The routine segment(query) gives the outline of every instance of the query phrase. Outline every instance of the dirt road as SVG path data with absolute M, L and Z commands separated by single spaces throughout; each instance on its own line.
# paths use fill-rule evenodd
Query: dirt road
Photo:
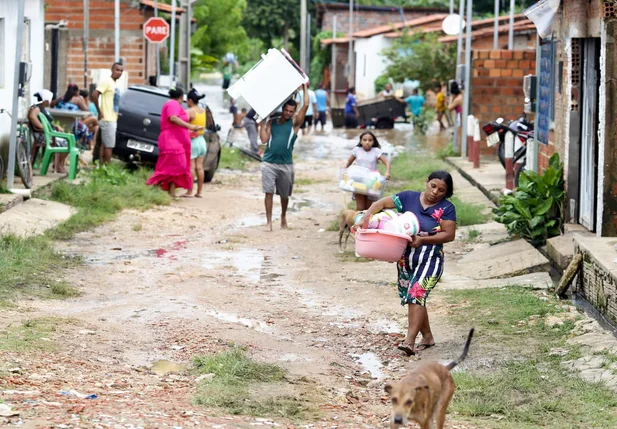
M 238 416 L 218 416 L 192 403 L 197 387 L 194 374 L 183 372 L 158 376 L 151 371 L 153 362 L 164 360 L 190 366 L 193 357 L 227 349 L 233 344 L 247 347 L 256 360 L 278 364 L 288 371 L 288 384 L 276 387 L 318 409 L 321 416 L 315 427 L 385 427 L 389 410 L 382 393 L 383 379 L 398 376 L 416 363 L 400 356 L 394 346 L 402 340 L 406 319 L 394 289 L 395 265 L 377 262 L 356 262 L 352 255 L 339 256 L 336 232 L 326 231 L 344 204 L 344 197 L 332 183 L 341 160 L 308 160 L 297 163 L 296 176 L 299 182 L 290 209 L 290 230 L 263 231 L 264 216 L 259 171 L 220 172 L 215 183 L 206 188 L 205 199 L 188 199 L 144 213 L 125 212 L 114 222 L 68 241 L 60 250 L 82 256 L 87 265 L 64 275 L 83 293 L 80 297 L 63 301 L 34 301 L 1 315 L 4 326 L 42 319 L 59 321 L 47 337 L 57 346 L 44 352 L 2 353 L 2 371 L 15 371 L 6 379 L 2 399 L 21 414 L 11 421 L 24 427 L 198 427 L 239 428 L 269 425 L 305 427 L 282 419 L 260 419 Z M 432 323 L 440 346 L 424 351 L 422 359 L 449 359 L 458 354 L 467 331 L 449 326 L 435 292 Z M 86 399 L 59 393 L 72 390 L 85 394 L 96 394 L 98 399 Z M 450 428 L 467 426 L 450 422 Z

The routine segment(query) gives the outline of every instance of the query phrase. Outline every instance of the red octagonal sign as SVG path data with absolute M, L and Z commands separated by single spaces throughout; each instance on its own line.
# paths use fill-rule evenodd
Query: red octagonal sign
M 169 24 L 162 18 L 156 17 L 152 17 L 144 24 L 143 28 L 143 32 L 144 36 L 149 42 L 154 43 L 161 43 L 166 40 L 169 36 L 170 30 Z

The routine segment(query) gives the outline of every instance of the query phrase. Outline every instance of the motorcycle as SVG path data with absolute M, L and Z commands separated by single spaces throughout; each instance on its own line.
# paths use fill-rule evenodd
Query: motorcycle
M 504 124 L 504 118 L 498 118 L 494 121 L 488 123 L 483 126 L 483 130 L 487 135 L 487 142 L 488 146 L 498 145 L 498 154 L 501 164 L 505 169 L 505 137 L 508 132 L 512 132 L 516 138 L 520 140 L 521 144 L 525 144 L 530 135 L 533 136 L 534 127 L 534 123 L 528 121 L 524 113 L 523 115 L 516 120 Z
M 498 154 L 501 164 L 505 169 L 505 137 L 508 132 L 512 132 L 515 138 L 519 138 L 520 146 L 514 153 L 513 157 L 515 186 L 518 187 L 521 173 L 526 170 L 526 155 L 527 145 L 534 139 L 534 123 L 527 121 L 524 114 L 517 120 L 513 121 L 509 121 L 507 125 L 503 125 L 503 117 L 484 125 L 483 129 L 487 135 L 487 140 L 489 147 L 499 143 Z

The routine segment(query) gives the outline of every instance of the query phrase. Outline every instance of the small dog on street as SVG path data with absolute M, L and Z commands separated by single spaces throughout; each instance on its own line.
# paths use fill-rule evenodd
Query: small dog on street
M 339 252 L 342 253 L 346 250 L 348 240 L 351 233 L 351 228 L 353 227 L 357 214 L 361 212 L 355 210 L 347 209 L 342 214 L 340 219 L 339 232 Z M 344 246 L 342 243 L 344 234 L 345 236 Z
M 395 429 L 406 424 L 409 420 L 417 422 L 422 429 L 443 429 L 448 406 L 455 390 L 455 384 L 450 371 L 466 358 L 474 331 L 473 327 L 469 333 L 461 357 L 446 365 L 435 362 L 426 363 L 398 382 L 387 383 L 384 388 L 391 398 L 392 410 L 390 428 Z

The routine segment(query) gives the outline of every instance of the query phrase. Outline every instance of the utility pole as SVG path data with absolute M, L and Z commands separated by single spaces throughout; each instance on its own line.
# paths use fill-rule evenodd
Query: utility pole
M 191 0 L 181 0 L 181 5 L 185 10 L 184 14 L 182 14 L 180 18 L 179 41 L 179 79 L 188 91 L 190 80 L 190 58 L 191 36 L 190 32 L 191 20 Z
M 515 0 L 511 0 L 510 3 L 510 17 L 509 24 L 508 45 L 508 50 L 512 50 L 514 46 L 514 30 L 513 32 L 514 20 Z
M 307 49 L 307 0 L 301 0 L 301 24 L 300 47 L 300 66 L 302 70 L 306 71 Z
M 157 81 L 156 83 L 158 86 L 158 82 L 160 74 L 160 43 L 156 43 L 158 44 L 155 44 L 156 50 L 156 77 Z M 154 13 L 155 17 L 158 17 L 158 0 L 154 0 Z
M 471 67 L 471 48 L 472 16 L 473 0 L 468 0 L 467 7 L 467 17 L 465 57 L 465 75 L 464 98 L 463 116 L 462 120 L 463 128 L 461 147 L 461 155 L 467 155 L 467 137 L 470 130 L 468 128 L 468 117 L 470 113 L 470 99 Z
M 175 43 L 176 11 L 176 0 L 172 0 L 171 30 L 170 45 L 169 68 L 169 76 L 171 76 L 171 84 L 175 83 Z
M 354 55 L 353 54 L 353 14 L 354 0 L 349 0 L 349 35 L 348 58 L 348 87 L 354 87 L 354 70 L 355 68 L 353 62 Z
M 451 16 L 454 12 L 454 0 L 450 0 L 450 4 L 449 13 Z M 497 1 L 499 0 L 495 0 Z
M 310 75 L 311 52 L 311 16 L 309 13 L 307 16 L 307 35 L 306 39 L 307 53 L 306 59 L 307 57 L 307 65 L 306 69 L 303 69 L 307 75 Z
M 497 51 L 499 44 L 499 23 L 500 3 L 499 5 L 500 0 L 495 0 L 494 9 L 495 20 L 494 21 L 494 38 L 493 49 Z
M 14 74 L 13 85 L 12 104 L 11 127 L 9 143 L 9 154 L 7 176 L 7 189 L 13 189 L 14 183 L 14 178 L 16 154 L 17 123 L 19 112 L 19 107 L 18 105 L 20 88 L 19 77 L 20 64 L 22 56 L 23 37 L 24 27 L 24 12 L 25 8 L 24 1 L 18 1 L 17 20 L 17 29 L 15 51 Z
M 115 57 L 114 62 L 118 62 L 120 59 L 120 0 L 115 0 L 114 14 L 115 16 Z
M 460 19 L 458 40 L 457 49 L 457 67 L 461 64 L 462 50 L 462 39 L 464 19 L 465 4 L 465 0 L 460 0 L 459 5 L 459 15 Z
M 88 55 L 89 33 L 89 0 L 84 0 L 84 18 L 83 39 L 84 61 L 84 89 L 88 90 Z
M 464 12 L 465 0 L 460 0 L 459 5 L 459 30 L 457 48 L 457 59 L 456 64 L 457 68 L 461 64 L 462 48 L 462 40 L 464 17 L 463 19 Z M 454 122 L 455 128 L 453 143 L 453 151 L 458 153 L 459 147 L 459 140 L 458 127 L 456 124 L 456 117 Z M 456 75 L 456 69 L 455 71 L 455 77 Z
M 331 79 L 330 86 L 331 94 L 330 99 L 331 105 L 333 104 L 335 99 L 336 83 L 336 68 L 337 60 L 336 62 L 337 48 L 336 43 L 332 43 L 332 50 L 331 54 L 332 56 L 331 75 Z M 333 28 L 332 37 L 334 41 L 337 37 L 337 18 L 335 14 L 333 17 Z

